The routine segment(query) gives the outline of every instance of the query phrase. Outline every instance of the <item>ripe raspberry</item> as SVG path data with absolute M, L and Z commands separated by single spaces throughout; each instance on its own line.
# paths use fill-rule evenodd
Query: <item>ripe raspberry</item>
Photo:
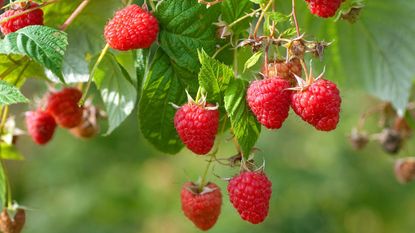
M 294 74 L 298 76 L 301 76 L 302 72 L 302 66 L 299 59 L 294 59 L 286 63 L 284 60 L 277 60 L 269 63 L 268 66 L 268 76 L 271 77 L 277 77 L 277 76 L 287 80 L 294 83 L 295 79 Z M 262 69 L 262 73 L 265 74 L 265 65 Z
M 231 202 L 238 212 L 243 219 L 252 223 L 255 224 L 261 223 L 267 217 L 269 208 L 269 203 L 272 191 L 272 183 L 263 172 L 244 172 L 239 175 L 232 178 L 229 183 L 227 188 Z
M 213 147 L 219 124 L 219 112 L 217 109 L 207 109 L 212 107 L 214 105 L 208 104 L 206 108 L 202 105 L 194 103 L 189 103 L 182 106 L 176 113 L 174 119 L 174 124 L 179 136 L 183 142 L 187 147 L 189 149 L 195 153 L 201 155 L 207 154 Z
M 43 13 L 42 9 L 37 9 L 22 15 L 12 18 L 1 24 L 0 23 L 2 33 L 5 35 L 16 31 L 27 26 L 34 25 L 43 25 Z M 5 11 L 1 16 L 0 14 L 0 20 L 8 18 L 21 13 L 29 9 L 34 8 L 39 6 L 38 4 L 31 1 L 27 1 L 29 2 L 24 2 L 16 3 L 12 5 L 10 10 Z
M 249 106 L 259 122 L 263 125 L 269 129 L 279 129 L 282 125 L 285 120 L 288 116 L 290 104 L 290 91 L 285 89 L 290 88 L 290 84 L 287 80 L 280 78 L 268 78 L 263 80 L 259 80 L 252 82 L 247 92 L 247 101 Z
M 323 18 L 328 18 L 334 16 L 339 8 L 342 2 L 342 0 L 306 0 L 308 3 L 309 8 L 312 14 L 316 15 Z
M 26 123 L 28 131 L 32 138 L 34 142 L 41 145 L 45 144 L 50 141 L 53 136 L 56 127 L 56 123 L 55 120 L 50 114 L 39 109 L 40 110 L 26 112 Z
M 104 35 L 108 44 L 114 49 L 124 51 L 129 50 L 146 48 L 150 47 L 155 40 L 156 40 L 159 29 L 157 19 L 150 13 L 144 10 L 140 7 L 136 5 L 130 5 L 123 9 L 116 12 L 113 19 L 108 22 L 104 30 Z
M 302 91 L 294 92 L 291 97 L 291 104 L 294 111 L 299 116 L 305 121 L 312 125 L 317 129 L 323 131 L 330 131 L 335 129 L 339 121 L 339 116 L 341 104 L 341 99 L 338 88 L 333 82 L 323 79 L 318 79 Z
M 182 188 L 181 195 L 181 199 L 182 209 L 186 217 L 192 221 L 198 228 L 205 231 L 211 228 L 216 222 L 220 214 L 221 210 L 222 201 L 222 197 L 220 189 L 216 184 L 210 183 L 206 186 L 202 192 L 198 192 L 198 186 L 193 183 L 189 182 L 184 184 Z
M 46 110 L 48 112 L 53 116 L 58 124 L 59 125 L 64 128 L 71 128 L 75 127 L 81 123 L 83 112 L 83 108 L 78 106 L 78 103 L 82 96 L 82 92 L 75 88 L 64 88 L 62 91 L 50 94 Z

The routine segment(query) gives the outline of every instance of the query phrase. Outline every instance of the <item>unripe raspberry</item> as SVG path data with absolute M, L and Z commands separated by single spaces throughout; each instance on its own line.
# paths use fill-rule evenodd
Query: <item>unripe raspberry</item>
M 295 82 L 295 78 L 294 75 L 300 76 L 301 78 L 302 72 L 302 66 L 299 59 L 294 59 L 286 63 L 284 60 L 277 60 L 269 63 L 268 66 L 268 74 L 266 74 L 265 65 L 262 69 L 262 73 L 268 76 L 269 77 L 279 77 L 287 80 L 291 83 Z
M 200 193 L 198 189 L 198 185 L 189 182 L 184 184 L 181 193 L 181 199 L 182 209 L 186 217 L 190 219 L 198 228 L 204 231 L 208 230 L 213 227 L 217 220 L 220 214 L 221 210 L 222 201 L 222 197 L 220 189 L 216 184 L 210 183 L 204 187 L 204 188 Z
M 342 2 L 342 0 L 306 0 L 308 3 L 309 8 L 312 14 L 316 15 L 323 18 L 328 18 L 334 16 L 339 8 Z
M 248 89 L 247 94 L 247 101 L 249 106 L 259 122 L 263 125 L 269 129 L 279 129 L 282 125 L 286 118 L 288 117 L 290 105 L 290 95 L 291 91 L 286 88 L 290 88 L 290 84 L 287 80 L 280 78 L 268 78 L 252 82 Z
M 83 111 L 82 107 L 79 107 L 78 103 L 82 96 L 82 92 L 75 88 L 64 88 L 62 91 L 58 92 L 51 93 L 48 100 L 46 111 L 50 113 L 55 119 L 58 125 L 64 128 L 71 128 L 75 127 L 80 124 L 82 119 Z
M 207 103 L 206 107 L 200 104 L 193 103 L 189 103 L 182 106 L 176 113 L 174 119 L 174 124 L 179 136 L 183 142 L 187 147 L 189 149 L 195 153 L 201 155 L 207 154 L 213 147 L 219 124 L 219 112 L 217 108 L 211 109 L 213 105 Z
M 0 23 L 2 33 L 5 35 L 16 31 L 27 26 L 34 25 L 43 25 L 43 13 L 42 9 L 37 9 L 29 12 L 25 14 L 14 17 L 13 16 L 20 14 L 25 11 L 29 9 L 34 8 L 39 6 L 38 4 L 31 1 L 26 2 L 13 3 L 10 10 L 5 11 L 0 17 L 0 21 L 10 17 L 13 17 L 1 24 Z
M 339 121 L 339 116 L 341 104 L 341 99 L 339 91 L 336 85 L 332 82 L 321 78 L 317 80 L 303 89 L 293 93 L 291 97 L 291 105 L 295 113 L 301 117 L 305 121 L 312 125 L 317 129 L 323 131 L 330 131 L 335 129 Z
M 268 214 L 269 208 L 269 202 L 271 197 L 272 191 L 272 183 L 263 172 L 243 172 L 237 176 L 233 177 L 230 181 L 227 188 L 229 195 L 230 200 L 233 205 L 237 210 L 241 217 L 243 219 L 251 223 L 256 224 L 260 223 L 264 221 Z
M 41 145 L 45 144 L 51 140 L 53 136 L 54 132 L 56 128 L 56 123 L 54 118 L 50 114 L 39 109 L 40 110 L 26 112 L 26 123 L 28 132 L 31 136 L 34 142 Z
M 150 47 L 155 40 L 156 40 L 159 29 L 157 19 L 149 12 L 134 4 L 116 12 L 113 18 L 107 24 L 104 31 L 104 35 L 107 42 L 113 49 L 124 51 L 135 49 L 141 49 Z

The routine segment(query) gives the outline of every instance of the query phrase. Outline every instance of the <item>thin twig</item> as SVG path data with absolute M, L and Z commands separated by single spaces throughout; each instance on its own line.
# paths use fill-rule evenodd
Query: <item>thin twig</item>
M 65 31 L 67 28 L 74 20 L 84 9 L 88 4 L 91 1 L 89 0 L 85 0 L 80 3 L 80 4 L 64 23 L 60 28 L 60 30 Z
M 300 37 L 300 32 L 298 23 L 296 15 L 295 6 L 295 0 L 292 0 L 292 15 L 296 29 L 297 35 L 297 37 Z
M 272 4 L 273 0 L 270 0 L 266 6 L 262 11 L 260 16 L 258 20 L 253 33 L 253 36 L 255 39 L 258 31 L 263 18 L 264 18 L 265 14 L 269 8 Z

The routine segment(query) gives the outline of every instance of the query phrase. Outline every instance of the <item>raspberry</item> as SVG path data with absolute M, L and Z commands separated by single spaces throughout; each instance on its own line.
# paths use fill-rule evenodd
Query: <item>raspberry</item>
M 79 107 L 78 103 L 82 96 L 82 92 L 75 88 L 64 88 L 62 91 L 50 94 L 46 110 L 48 112 L 53 116 L 58 124 L 59 125 L 64 128 L 71 128 L 75 127 L 81 123 L 82 119 L 83 112 L 83 108 Z
M 286 118 L 288 117 L 290 104 L 290 91 L 285 89 L 290 88 L 290 83 L 288 81 L 281 78 L 268 78 L 263 80 L 259 80 L 252 82 L 247 92 L 247 101 L 249 106 L 259 122 L 263 125 L 269 129 L 279 129 L 282 125 Z
M 277 76 L 287 80 L 294 83 L 295 79 L 294 74 L 298 76 L 301 76 L 302 72 L 302 66 L 299 59 L 294 59 L 286 63 L 284 60 L 277 60 L 269 63 L 268 66 L 268 72 L 267 76 L 272 77 L 277 77 Z M 266 74 L 265 71 L 265 65 L 262 69 L 262 73 Z
M 339 8 L 342 2 L 342 0 L 304 0 L 309 3 L 308 4 L 310 10 L 312 14 L 316 15 L 323 18 L 328 18 L 334 16 Z
M 2 33 L 5 35 L 16 31 L 27 26 L 34 25 L 43 25 L 43 13 L 42 9 L 37 9 L 27 13 L 10 19 L 0 25 Z M 12 5 L 10 10 L 5 11 L 1 16 L 0 14 L 0 20 L 8 18 L 21 13 L 29 9 L 34 8 L 39 6 L 38 4 L 31 1 L 27 1 L 29 2 L 24 2 L 16 3 Z
M 195 153 L 201 155 L 207 154 L 213 147 L 219 124 L 219 111 L 216 109 L 209 109 L 214 105 L 208 104 L 205 107 L 202 105 L 194 103 L 189 103 L 182 106 L 176 113 L 174 119 L 174 124 L 179 136 L 183 142 L 187 147 L 189 149 Z
M 222 198 L 221 192 L 219 188 L 216 184 L 212 183 L 207 184 L 202 192 L 198 192 L 198 186 L 190 182 L 186 182 L 182 188 L 181 197 L 182 209 L 186 217 L 192 221 L 198 228 L 205 231 L 213 227 L 217 220 L 221 212 Z
M 104 30 L 104 35 L 107 42 L 113 49 L 124 51 L 135 49 L 149 48 L 156 39 L 159 29 L 157 19 L 150 13 L 144 10 L 140 7 L 136 5 L 130 5 L 116 12 L 113 19 L 108 22 Z
M 41 145 L 45 144 L 51 140 L 53 136 L 56 127 L 56 123 L 54 119 L 50 114 L 39 109 L 40 110 L 26 112 L 25 117 L 26 115 L 26 123 L 28 131 L 32 138 L 34 142 Z
M 317 129 L 323 131 L 330 131 L 335 129 L 339 121 L 339 116 L 341 104 L 341 99 L 338 88 L 333 82 L 323 79 L 318 79 L 311 84 L 302 91 L 294 92 L 291 97 L 291 102 L 294 112 L 298 115 L 305 121 L 312 125 Z
M 255 224 L 261 223 L 267 217 L 269 209 L 269 203 L 272 191 L 272 183 L 263 172 L 243 172 L 237 176 L 233 177 L 230 181 L 227 188 L 229 195 L 230 200 L 233 205 L 237 210 L 241 217 L 245 220 Z

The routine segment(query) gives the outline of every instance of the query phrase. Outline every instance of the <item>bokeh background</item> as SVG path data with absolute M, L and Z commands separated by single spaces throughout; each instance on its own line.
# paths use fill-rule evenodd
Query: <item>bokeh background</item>
M 27 159 L 22 162 L 8 162 L 15 199 L 28 208 L 27 225 L 24 232 L 31 233 L 185 233 L 200 232 L 182 214 L 180 206 L 180 188 L 186 180 L 196 180 L 202 173 L 206 164 L 205 158 L 196 156 L 185 149 L 175 156 L 161 154 L 145 141 L 137 130 L 139 124 L 134 113 L 122 126 L 109 136 L 102 136 L 86 141 L 77 139 L 64 130 L 59 129 L 53 141 L 44 147 L 37 146 L 27 137 L 19 138 L 18 147 Z M 292 111 L 282 130 L 274 131 L 264 130 L 257 146 L 261 151 L 257 153 L 257 160 L 266 160 L 266 171 L 273 184 L 273 191 L 269 216 L 263 224 L 255 225 L 242 221 L 229 202 L 226 187 L 227 183 L 211 174 L 210 179 L 221 187 L 223 194 L 223 204 L 221 216 L 211 232 L 235 232 L 332 233 L 410 233 L 415 229 L 415 197 L 415 184 L 403 186 L 396 182 L 393 171 L 393 158 L 383 152 L 378 144 L 372 143 L 362 151 L 355 152 L 348 142 L 347 135 L 356 124 L 360 113 L 379 102 L 365 93 L 342 87 L 343 107 L 339 129 L 330 133 L 318 132 L 298 118 Z M 224 141 L 218 157 L 226 157 L 236 153 L 231 142 L 226 142 L 226 135 L 219 138 Z M 215 165 L 213 173 L 222 177 L 230 177 L 239 170 Z M 409 142 L 399 156 L 413 155 L 413 143 Z M 368 124 L 367 130 L 376 132 L 376 116 Z M 25 93 L 43 86 L 33 81 Z

